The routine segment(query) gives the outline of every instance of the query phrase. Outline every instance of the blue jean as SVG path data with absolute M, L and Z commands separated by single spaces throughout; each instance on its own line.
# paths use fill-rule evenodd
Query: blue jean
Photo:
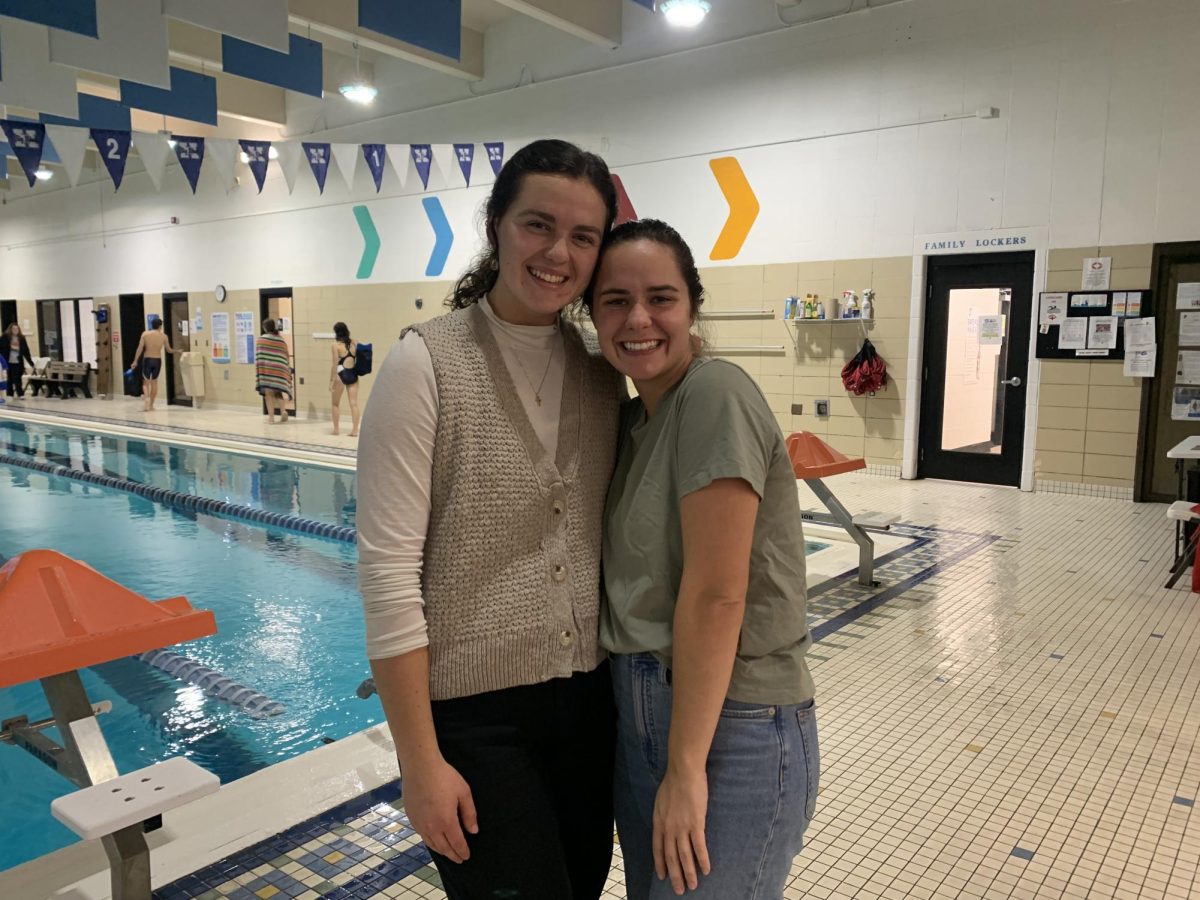
M 815 707 L 811 701 L 798 705 L 765 706 L 726 700 L 707 761 L 709 795 L 705 835 L 712 870 L 708 876 L 700 875 L 699 888 L 684 895 L 692 900 L 780 900 L 792 862 L 803 846 L 803 834 L 815 811 L 820 769 Z M 652 817 L 657 790 L 666 772 L 671 708 L 670 672 L 650 654 L 614 655 L 611 661 L 618 720 L 614 803 L 629 900 L 663 900 L 675 897 L 669 879 L 659 881 L 654 871 L 652 848 Z

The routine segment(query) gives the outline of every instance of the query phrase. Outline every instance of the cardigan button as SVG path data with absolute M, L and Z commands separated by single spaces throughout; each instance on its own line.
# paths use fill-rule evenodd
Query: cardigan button
M 567 630 L 563 630 L 560 635 L 560 642 L 562 646 L 567 647 L 571 645 L 574 639 L 573 634 Z
M 555 502 L 552 507 L 552 510 L 555 515 L 562 515 L 564 511 L 564 508 L 562 504 L 558 502 Z
M 553 580 L 560 583 L 564 581 L 566 577 L 566 568 L 562 565 L 554 565 L 552 573 Z

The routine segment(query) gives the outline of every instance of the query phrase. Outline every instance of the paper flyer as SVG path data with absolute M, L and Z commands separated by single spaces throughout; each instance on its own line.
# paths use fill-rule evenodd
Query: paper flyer
M 1111 257 L 1103 257 L 1101 258 L 1086 258 L 1083 263 L 1082 282 L 1081 288 L 1086 291 L 1096 290 L 1105 291 L 1109 289 L 1111 266 Z
M 1176 304 L 1176 308 L 1181 310 L 1186 309 L 1200 309 L 1200 282 L 1193 282 L 1191 283 L 1181 283 L 1177 285 Z
M 1073 349 L 1080 350 L 1085 349 L 1087 337 L 1087 319 L 1082 317 L 1064 319 L 1060 327 L 1058 349 Z
M 1142 319 L 1127 319 L 1124 324 L 1125 334 L 1125 345 L 1127 349 L 1135 349 L 1142 350 L 1155 347 L 1155 320 L 1153 316 Z
M 1178 359 L 1176 371 L 1176 385 L 1200 385 L 1200 351 L 1185 350 L 1178 353 Z
M 1124 359 L 1123 374 L 1127 377 L 1136 377 L 1145 378 L 1154 376 L 1156 364 L 1156 349 L 1152 347 L 1148 349 L 1127 349 Z
M 1195 346 L 1200 345 L 1200 312 L 1182 312 L 1180 316 L 1179 341 L 1180 346 Z
M 1068 296 L 1067 292 L 1041 293 L 1041 300 L 1039 318 L 1039 326 L 1059 325 L 1067 314 Z
M 1115 349 L 1117 341 L 1117 333 L 1118 323 L 1116 317 L 1110 316 L 1095 316 L 1087 318 L 1088 326 L 1087 349 Z
M 1172 410 L 1171 419 L 1176 420 L 1195 420 L 1200 419 L 1200 387 L 1188 387 L 1176 386 L 1173 391 L 1172 398 Z

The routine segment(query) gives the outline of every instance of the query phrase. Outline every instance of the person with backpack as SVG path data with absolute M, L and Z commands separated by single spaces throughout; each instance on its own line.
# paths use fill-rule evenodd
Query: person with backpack
M 332 349 L 330 385 L 333 435 L 339 434 L 340 418 L 340 403 L 343 393 L 348 397 L 352 420 L 352 426 L 349 436 L 357 436 L 359 432 L 360 411 L 358 401 L 358 381 L 360 376 L 371 372 L 370 345 L 364 345 L 352 339 L 347 325 L 343 322 L 336 322 L 333 327 L 335 338 Z

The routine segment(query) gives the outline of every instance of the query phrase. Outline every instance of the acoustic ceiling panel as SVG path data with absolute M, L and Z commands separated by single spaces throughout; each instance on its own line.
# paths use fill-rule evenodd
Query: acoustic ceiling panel
M 455 59 L 460 59 L 462 30 L 461 17 L 461 0 L 409 0 L 401 4 L 392 0 L 359 0 L 359 26 Z
M 289 53 L 279 53 L 226 35 L 222 35 L 222 67 L 224 72 L 292 90 L 320 98 L 323 94 L 323 67 L 322 44 L 295 34 L 289 34 Z
M 214 78 L 171 66 L 170 71 L 171 90 L 165 90 L 124 80 L 120 82 L 121 102 L 128 107 L 213 125 L 217 125 L 217 101 L 216 82 Z
M 289 52 L 288 31 L 288 0 L 206 0 L 202 3 L 191 0 L 163 0 L 163 11 L 166 16 L 240 39 L 247 42 L 284 53 Z
M 78 114 L 76 74 L 71 70 L 49 62 L 49 37 L 46 27 L 9 19 L 0 21 L 0 103 L 75 118 Z
M 42 123 L 126 131 L 131 130 L 131 120 L 129 108 L 116 101 L 88 94 L 78 94 L 79 112 L 77 118 L 62 117 L 43 113 L 39 118 Z
M 44 0 L 0 0 L 0 16 L 7 16 L 25 21 L 95 38 L 98 33 L 96 0 L 55 0 L 51 2 Z
M 162 16 L 162 0 L 106 0 L 98 6 L 99 39 L 55 30 L 50 31 L 50 60 L 60 64 L 164 88 L 169 85 L 167 20 Z

